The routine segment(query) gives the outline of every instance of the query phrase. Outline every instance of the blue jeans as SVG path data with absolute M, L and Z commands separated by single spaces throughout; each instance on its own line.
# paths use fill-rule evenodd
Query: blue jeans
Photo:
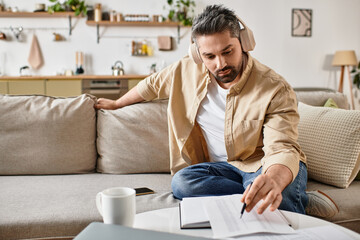
M 181 199 L 185 197 L 208 196 L 220 195 L 241 194 L 245 191 L 246 187 L 259 175 L 261 174 L 261 168 L 255 172 L 249 173 L 241 171 L 227 162 L 207 162 L 190 166 L 179 171 L 173 176 L 171 185 L 175 198 Z M 308 197 L 305 191 L 307 182 L 307 169 L 304 163 L 300 162 L 299 172 L 294 181 L 283 190 L 282 195 L 283 199 L 279 207 L 279 209 L 305 214 L 305 208 L 308 202 Z

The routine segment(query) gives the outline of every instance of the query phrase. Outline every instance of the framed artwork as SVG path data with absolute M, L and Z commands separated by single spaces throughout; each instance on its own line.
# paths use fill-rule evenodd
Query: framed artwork
M 295 37 L 311 37 L 312 35 L 312 10 L 310 9 L 292 9 L 292 36 Z

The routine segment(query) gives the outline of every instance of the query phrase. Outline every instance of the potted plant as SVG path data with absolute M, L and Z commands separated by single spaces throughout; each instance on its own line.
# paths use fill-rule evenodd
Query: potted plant
M 87 14 L 87 6 L 85 5 L 85 1 L 77 0 L 67 0 L 63 1 L 57 0 L 48 0 L 53 3 L 55 3 L 54 4 L 48 7 L 48 12 L 52 14 L 52 13 L 56 12 L 73 11 L 75 12 L 75 16 L 77 16 L 81 14 L 82 13 L 85 17 Z
M 357 67 L 357 70 L 355 66 L 351 72 L 352 73 L 354 74 L 353 79 L 353 83 L 358 87 L 356 88 L 360 89 L 360 60 Z
M 194 9 L 196 5 L 194 0 L 167 0 L 167 5 L 168 3 L 169 9 L 168 15 L 167 17 L 169 21 L 176 21 L 181 23 L 185 26 L 191 26 L 192 24 Z M 192 12 L 191 16 L 189 16 L 189 12 Z

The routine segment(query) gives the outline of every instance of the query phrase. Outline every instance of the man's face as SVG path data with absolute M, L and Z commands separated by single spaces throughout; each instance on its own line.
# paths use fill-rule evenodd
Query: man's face
M 242 50 L 240 42 L 237 38 L 232 38 L 229 31 L 224 31 L 224 32 L 207 35 L 198 36 L 196 39 L 199 52 L 204 63 L 207 68 L 214 76 L 217 80 L 223 83 L 230 83 L 234 81 L 239 75 L 241 69 L 242 63 Z

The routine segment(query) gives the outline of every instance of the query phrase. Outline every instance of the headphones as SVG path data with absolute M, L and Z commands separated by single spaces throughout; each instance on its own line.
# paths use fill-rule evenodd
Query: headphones
M 254 38 L 253 33 L 244 23 L 239 17 L 237 17 L 240 27 L 240 31 L 239 40 L 241 44 L 242 48 L 244 52 L 252 51 L 255 47 L 256 43 Z M 199 51 L 195 42 L 191 38 L 192 43 L 189 48 L 189 54 L 190 58 L 192 58 L 196 64 L 200 64 L 202 63 L 202 59 L 200 55 Z

